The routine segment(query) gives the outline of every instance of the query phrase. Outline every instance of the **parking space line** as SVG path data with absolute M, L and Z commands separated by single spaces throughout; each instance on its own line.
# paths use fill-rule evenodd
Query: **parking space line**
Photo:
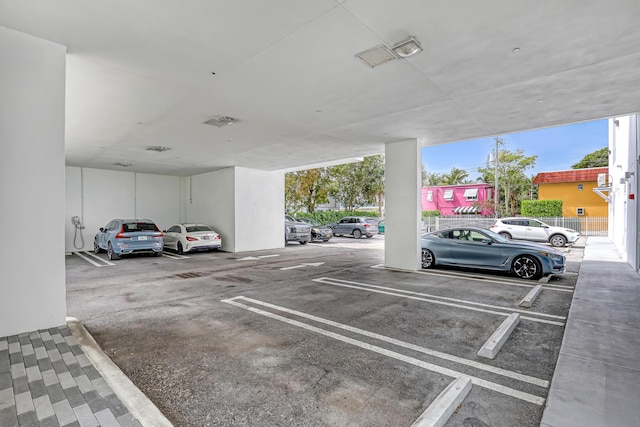
M 191 258 L 188 256 L 181 255 L 177 254 L 174 254 L 166 252 L 164 252 L 163 251 L 162 256 L 165 257 L 173 259 L 186 259 Z
M 103 259 L 92 253 L 87 251 L 82 251 L 84 252 L 72 252 L 76 255 L 93 265 L 97 267 L 112 266 L 116 265 L 115 264 Z M 102 264 L 99 263 L 89 258 L 89 256 L 93 257 L 100 261 Z
M 361 329 L 322 318 L 312 315 L 243 296 L 230 299 L 233 300 L 241 299 L 255 304 L 260 305 L 317 322 L 382 341 L 404 348 L 425 354 L 431 356 L 495 374 L 510 378 L 545 388 L 549 388 L 549 382 L 545 380 L 493 366 L 489 365 L 483 363 L 430 349 Z
M 360 341 L 310 325 L 263 310 L 253 307 L 248 306 L 237 301 L 238 297 L 220 301 L 252 312 L 258 314 L 332 338 L 385 356 L 443 375 L 455 378 L 467 377 L 476 385 L 514 398 L 542 406 L 545 402 L 545 398 L 524 392 L 489 381 L 476 377 L 467 375 L 457 371 L 429 363 L 392 351 Z
M 448 420 L 458 407 L 464 400 L 471 390 L 472 386 L 471 379 L 462 377 L 455 380 L 447 386 L 412 425 L 411 427 L 441 427 L 445 425 Z
M 488 277 L 486 278 L 474 277 L 464 273 L 450 272 L 442 273 L 429 271 L 418 271 L 398 269 L 384 266 L 383 264 L 378 264 L 370 267 L 372 268 L 410 273 L 448 278 L 453 278 L 451 277 L 460 278 L 469 281 L 477 281 L 485 283 L 498 284 L 520 287 L 532 288 L 537 285 L 521 283 L 514 280 L 499 278 Z M 544 285 L 545 290 L 546 289 L 564 292 L 573 292 L 575 287 L 564 285 Z
M 522 319 L 559 326 L 564 326 L 564 322 L 555 321 L 537 318 L 544 317 L 552 319 L 566 320 L 566 317 L 524 310 L 516 309 L 512 307 L 504 307 L 445 297 L 392 288 L 325 277 L 321 278 L 311 279 L 315 282 L 367 291 L 422 301 L 459 308 L 504 316 L 508 316 L 513 312 L 518 312 L 525 313 L 529 316 L 522 316 Z M 499 312 L 493 310 L 505 310 Z M 480 307 L 474 307 L 475 304 Z

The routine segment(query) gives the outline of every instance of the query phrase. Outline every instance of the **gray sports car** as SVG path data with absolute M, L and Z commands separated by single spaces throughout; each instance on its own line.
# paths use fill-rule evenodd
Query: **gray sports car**
M 564 272 L 565 266 L 565 256 L 557 250 L 548 246 L 534 243 L 507 239 L 489 230 L 472 227 L 462 227 L 441 230 L 423 235 L 421 240 L 422 252 L 422 268 L 428 269 L 438 265 L 445 265 L 510 272 L 523 279 L 537 279 L 544 275 Z

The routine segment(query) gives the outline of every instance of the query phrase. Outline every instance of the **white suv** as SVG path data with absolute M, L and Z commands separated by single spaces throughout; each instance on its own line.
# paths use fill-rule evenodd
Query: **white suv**
M 520 217 L 507 218 L 497 219 L 494 224 L 490 226 L 490 230 L 499 234 L 509 239 L 528 240 L 532 241 L 547 242 L 556 247 L 560 247 L 564 246 L 568 243 L 575 243 L 578 239 L 580 235 L 577 231 L 561 227 L 550 226 L 543 222 L 536 219 Z

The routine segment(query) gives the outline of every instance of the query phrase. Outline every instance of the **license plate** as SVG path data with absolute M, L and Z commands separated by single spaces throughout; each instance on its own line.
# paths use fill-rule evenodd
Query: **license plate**
M 209 240 L 210 238 L 210 236 L 204 235 L 206 236 L 202 236 L 202 240 Z
M 138 240 L 147 240 L 147 236 L 140 236 L 139 235 Z

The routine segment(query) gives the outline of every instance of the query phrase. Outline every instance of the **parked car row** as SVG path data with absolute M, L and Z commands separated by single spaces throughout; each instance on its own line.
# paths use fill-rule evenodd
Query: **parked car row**
M 157 226 L 154 222 L 148 219 L 114 219 L 105 226 L 100 228 L 94 239 L 94 253 L 107 252 L 108 260 L 118 260 L 121 256 L 136 253 L 148 253 L 158 257 L 166 247 L 172 249 L 179 253 L 206 250 L 218 250 L 222 244 L 220 235 L 207 225 L 191 223 L 177 224 L 173 225 L 163 232 Z

